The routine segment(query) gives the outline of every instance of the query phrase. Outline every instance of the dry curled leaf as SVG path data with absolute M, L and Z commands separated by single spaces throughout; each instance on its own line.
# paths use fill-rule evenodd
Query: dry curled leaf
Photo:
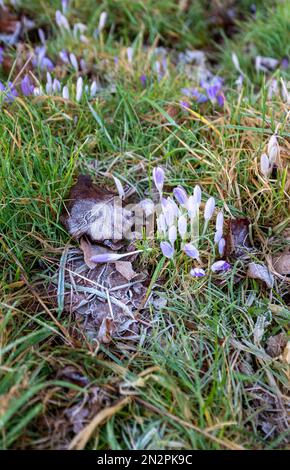
M 62 215 L 61 220 L 72 237 L 78 239 L 85 234 L 93 241 L 100 242 L 106 245 L 113 242 L 122 240 L 133 224 L 132 211 L 127 209 L 122 206 L 122 201 L 117 194 L 102 187 L 97 186 L 93 184 L 90 176 L 86 175 L 80 175 L 75 185 L 70 189 L 69 200 L 66 207 L 67 211 Z
M 266 284 L 268 288 L 273 288 L 274 282 L 274 278 L 273 276 L 265 265 L 252 262 L 248 264 L 247 277 L 254 279 L 257 279 L 262 281 Z
M 118 272 L 127 280 L 129 281 L 135 277 L 136 276 L 136 272 L 134 271 L 132 267 L 132 263 L 129 261 L 118 261 L 115 263 L 115 267 Z
M 288 341 L 286 345 L 282 355 L 281 357 L 282 361 L 288 364 L 290 364 L 290 341 Z

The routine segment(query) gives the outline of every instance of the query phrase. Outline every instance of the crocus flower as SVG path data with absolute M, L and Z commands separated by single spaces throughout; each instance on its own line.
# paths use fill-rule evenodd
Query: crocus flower
M 176 216 L 174 204 L 173 206 L 172 201 L 170 198 L 164 199 L 164 197 L 161 203 L 162 207 L 162 208 L 166 221 L 167 225 L 170 226 L 174 223 L 175 216 Z
M 65 15 L 67 13 L 69 2 L 69 0 L 61 0 L 62 7 L 62 11 Z
M 222 256 L 223 255 L 226 243 L 224 238 L 221 238 L 218 243 L 218 251 L 220 256 Z
M 222 212 L 220 211 L 219 211 L 216 218 L 216 231 L 219 232 L 223 233 L 224 217 Z
M 56 93 L 60 91 L 61 89 L 61 85 L 59 80 L 55 78 L 53 81 L 52 88 L 53 92 Z
M 140 77 L 140 81 L 143 87 L 145 87 L 147 82 L 147 78 L 145 74 L 142 74 Z
M 100 33 L 104 28 L 106 23 L 107 17 L 107 12 L 103 11 L 100 15 L 98 27 L 98 32 Z
M 214 243 L 217 243 L 215 244 L 219 243 L 219 242 L 221 239 L 223 235 L 222 231 L 217 230 L 215 233 L 214 239 Z
M 91 85 L 90 88 L 90 98 L 93 98 L 96 94 L 98 90 L 98 86 L 96 81 L 94 80 Z
M 205 271 L 201 268 L 193 268 L 192 270 L 191 268 L 190 275 L 193 277 L 204 277 L 206 275 Z
M 3 61 L 4 57 L 3 58 L 4 54 L 4 50 L 1 46 L 0 48 L 0 65 Z
M 102 263 L 113 262 L 117 261 L 122 258 L 134 254 L 141 252 L 143 250 L 137 250 L 137 251 L 125 253 L 124 254 L 110 253 L 104 253 L 96 255 L 92 257 L 91 257 L 90 261 L 96 263 Z
M 173 193 L 175 197 L 179 204 L 184 205 L 186 204 L 188 197 L 186 191 L 181 186 L 177 186 L 179 187 L 174 188 Z
M 203 93 L 201 92 L 196 88 L 182 88 L 181 91 L 183 94 L 184 95 L 190 98 L 196 99 L 197 103 L 203 103 L 207 101 L 208 101 L 208 97 Z
M 46 92 L 48 95 L 52 94 L 53 89 L 52 88 L 52 78 L 50 73 L 48 71 L 47 74 L 47 79 L 46 88 Z
M 58 10 L 57 10 L 55 14 L 55 19 L 57 24 L 60 29 L 70 31 L 70 27 L 67 19 L 65 15 L 63 14 Z
M 199 260 L 199 252 L 197 248 L 193 245 L 189 243 L 187 243 L 186 245 L 185 243 L 183 250 L 184 248 L 185 253 L 191 258 Z
M 221 260 L 212 264 L 211 268 L 212 272 L 215 272 L 226 271 L 230 269 L 230 264 L 227 262 L 223 260 Z
M 267 150 L 270 164 L 274 164 L 276 161 L 279 154 L 279 146 L 277 138 L 275 134 L 271 136 L 271 137 L 268 144 Z
M 159 192 L 161 198 L 161 196 L 164 183 L 164 171 L 161 167 L 157 167 L 153 169 L 153 177 L 154 183 L 156 187 Z
M 67 85 L 66 84 L 63 88 L 62 93 L 62 97 L 67 100 L 69 99 L 69 90 Z
M 34 86 L 31 82 L 29 75 L 26 74 L 22 80 L 20 86 L 21 86 L 21 90 L 24 96 L 28 96 L 33 94 L 34 90 Z
M 267 155 L 265 153 L 261 155 L 260 166 L 261 173 L 266 177 L 268 176 L 271 170 L 270 165 L 269 159 Z
M 195 216 L 198 210 L 198 205 L 194 196 L 190 196 L 187 201 L 186 203 L 186 207 L 190 216 L 193 217 Z
M 43 30 L 44 29 L 39 28 L 38 31 L 38 35 L 40 40 L 42 44 L 45 44 L 46 40 L 45 38 L 45 34 Z
M 19 96 L 18 95 L 17 91 L 14 86 L 12 82 L 9 82 L 7 86 L 5 88 L 5 86 L 1 81 L 0 84 L 0 94 L 3 93 L 5 97 L 4 100 L 5 101 L 10 102 L 14 101 L 15 97 Z
M 78 103 L 81 99 L 83 90 L 83 81 L 82 77 L 80 77 L 77 79 L 76 92 L 76 100 Z
M 177 230 L 175 225 L 173 225 L 169 228 L 168 232 L 168 236 L 169 242 L 170 242 L 173 247 L 174 245 L 174 244 L 177 238 Z
M 78 62 L 76 57 L 74 53 L 70 53 L 69 56 L 71 64 L 76 71 L 78 71 Z
M 59 52 L 59 56 L 64 63 L 69 63 L 69 58 L 68 53 L 64 50 L 63 50 Z
M 127 53 L 127 58 L 129 63 L 131 64 L 133 60 L 133 52 L 134 52 L 132 47 L 128 47 L 126 51 Z
M 173 257 L 174 253 L 174 249 L 170 243 L 166 241 L 162 241 L 160 244 L 160 247 L 164 256 L 170 259 Z
M 158 232 L 161 234 L 165 235 L 167 230 L 167 226 L 166 221 L 164 214 L 161 213 L 158 217 L 157 220 L 157 224 Z
M 206 203 L 204 211 L 204 217 L 206 221 L 210 220 L 212 217 L 214 212 L 215 206 L 215 199 L 212 197 L 210 197 Z
M 194 188 L 194 196 L 196 204 L 200 205 L 201 201 L 202 193 L 201 189 L 199 185 L 196 185 Z
M 181 215 L 178 219 L 178 230 L 180 235 L 183 241 L 185 239 L 187 232 L 187 219 L 185 215 Z

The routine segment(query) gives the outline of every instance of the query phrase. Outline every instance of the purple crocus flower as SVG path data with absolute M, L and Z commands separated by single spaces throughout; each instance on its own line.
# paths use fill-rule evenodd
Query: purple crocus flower
M 162 252 L 164 256 L 170 259 L 173 257 L 174 253 L 174 249 L 170 243 L 166 241 L 162 241 L 160 244 L 160 247 Z
M 212 272 L 216 272 L 225 271 L 229 270 L 231 266 L 230 265 L 229 263 L 223 260 L 219 260 L 221 261 L 214 262 L 211 267 Z
M 204 277 L 206 275 L 205 271 L 201 268 L 193 268 L 192 270 L 191 268 L 190 275 L 193 277 Z
M 30 79 L 29 75 L 26 74 L 22 80 L 20 86 L 21 86 L 21 90 L 24 96 L 29 96 L 33 94 L 35 88 Z
M 4 87 L 6 86 L 1 82 L 0 83 L 0 92 L 4 92 L 3 93 L 5 96 L 4 101 L 11 102 L 13 102 L 16 96 L 17 97 L 18 95 L 17 91 L 15 88 L 12 82 L 10 82 L 9 81 L 8 86 Z
M 204 211 L 204 217 L 206 221 L 210 220 L 212 217 L 214 212 L 215 206 L 215 199 L 212 197 L 210 197 L 206 203 Z
M 218 243 L 218 251 L 221 257 L 223 255 L 226 243 L 224 238 L 221 238 Z
M 175 188 L 174 187 L 173 193 L 175 197 L 179 204 L 184 205 L 186 204 L 188 197 L 186 192 L 183 187 L 179 186 Z
M 191 258 L 195 259 L 199 259 L 199 252 L 197 248 L 193 245 L 189 243 L 187 243 L 186 245 L 185 243 L 183 250 L 184 248 L 185 253 Z
M 153 177 L 154 183 L 156 187 L 159 192 L 160 196 L 161 196 L 164 183 L 164 171 L 161 167 L 157 167 L 153 169 Z
M 4 63 L 3 62 L 4 56 L 3 58 L 4 54 L 4 50 L 1 46 L 0 49 L 0 64 Z
M 146 87 L 147 79 L 146 75 L 144 74 L 143 73 L 140 77 L 140 81 L 142 85 L 144 88 Z
M 198 103 L 203 103 L 207 101 L 208 101 L 208 97 L 204 94 L 199 91 L 198 88 L 182 88 L 181 91 L 185 96 L 195 99 Z
M 66 52 L 63 48 L 63 50 L 59 52 L 59 56 L 63 62 L 67 64 L 68 62 L 69 64 L 69 57 L 67 51 Z

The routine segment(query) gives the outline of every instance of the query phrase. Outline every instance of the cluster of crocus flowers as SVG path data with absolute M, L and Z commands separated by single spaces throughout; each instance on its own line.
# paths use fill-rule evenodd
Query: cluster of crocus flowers
M 261 156 L 260 163 L 260 169 L 263 176 L 267 178 L 271 175 L 273 168 L 274 164 L 276 164 L 278 160 L 280 151 L 278 142 L 276 134 L 273 134 L 269 140 L 267 148 L 267 153 L 263 153 Z
M 164 197 L 163 193 L 163 189 L 165 177 L 164 170 L 160 167 L 153 169 L 153 180 L 159 194 L 160 202 L 160 210 L 157 217 L 157 233 L 160 240 L 161 238 L 160 247 L 163 255 L 167 258 L 172 259 L 175 255 L 177 243 L 184 254 L 197 264 L 201 264 L 199 249 L 199 244 L 202 237 L 206 235 L 209 223 L 214 217 L 216 205 L 215 200 L 212 196 L 206 201 L 203 213 L 204 224 L 201 237 L 199 232 L 202 192 L 199 185 L 194 186 L 193 195 L 188 195 L 185 189 L 181 186 L 177 186 L 173 191 L 173 197 Z M 214 243 L 220 256 L 223 256 L 225 250 L 224 227 L 224 217 L 222 211 L 217 212 L 215 224 Z M 229 270 L 230 266 L 224 259 L 211 264 L 211 272 L 217 272 Z M 199 266 L 194 266 L 190 272 L 193 277 L 201 277 L 206 275 L 205 270 Z
M 182 91 L 183 95 L 194 100 L 200 104 L 209 101 L 213 104 L 217 104 L 220 106 L 224 105 L 225 98 L 222 87 L 223 87 L 223 79 L 217 76 L 216 76 L 206 80 L 200 80 L 200 87 L 186 88 L 182 88 L 181 93 Z

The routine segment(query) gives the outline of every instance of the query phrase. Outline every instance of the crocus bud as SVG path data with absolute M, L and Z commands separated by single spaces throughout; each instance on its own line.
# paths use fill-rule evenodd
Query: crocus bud
M 160 247 L 164 256 L 170 259 L 173 257 L 174 253 L 174 249 L 170 243 L 165 241 L 163 241 L 160 243 Z
M 181 186 L 177 186 L 179 187 L 174 188 L 173 193 L 175 197 L 179 204 L 184 205 L 186 204 L 188 197 L 186 191 Z
M 186 237 L 187 231 L 187 220 L 186 216 L 182 215 L 181 215 L 178 220 L 178 230 L 180 235 L 182 239 L 182 240 Z
M 186 203 L 186 207 L 190 216 L 193 217 L 195 216 L 198 210 L 199 205 L 196 202 L 196 200 L 194 196 L 190 196 L 187 201 Z
M 199 252 L 195 246 L 189 243 L 188 243 L 184 245 L 184 250 L 187 255 L 188 256 L 194 259 L 199 259 Z
M 157 220 L 157 228 L 159 233 L 165 235 L 167 230 L 167 227 L 165 218 L 164 214 L 161 213 L 158 217 Z
M 216 218 L 216 231 L 219 232 L 223 233 L 223 229 L 224 219 L 223 213 L 220 211 L 219 211 Z
M 79 102 L 81 100 L 83 88 L 83 81 L 82 77 L 80 77 L 77 79 L 76 92 L 76 101 Z
M 222 231 L 216 231 L 215 234 L 214 239 L 214 243 L 218 244 L 217 243 L 219 242 L 223 235 Z
M 33 94 L 34 90 L 34 85 L 32 84 L 28 75 L 25 75 L 21 82 L 21 89 L 24 96 L 28 96 L 32 94 Z
M 162 207 L 163 211 L 166 221 L 167 225 L 169 226 L 173 225 L 175 217 L 175 209 L 171 202 L 169 198 L 166 201 L 166 205 L 162 204 Z
M 226 243 L 224 238 L 221 238 L 218 243 L 218 251 L 220 256 L 222 256 L 224 252 L 225 246 Z
M 67 100 L 69 99 L 69 90 L 67 85 L 66 84 L 63 88 L 62 93 L 63 98 Z
M 133 60 L 133 49 L 132 47 L 128 47 L 126 53 L 127 51 L 127 58 L 129 63 L 131 64 Z
M 198 185 L 196 185 L 194 189 L 194 197 L 196 204 L 200 205 L 201 201 L 202 192 L 200 186 Z
M 212 272 L 215 272 L 226 271 L 230 269 L 230 264 L 227 262 L 223 260 L 222 260 L 215 262 L 211 267 Z
M 107 11 L 106 13 L 105 11 L 100 14 L 98 29 L 98 32 L 101 32 L 104 28 L 106 23 L 107 17 Z
M 191 268 L 190 275 L 193 277 L 204 277 L 206 275 L 205 271 L 201 268 L 193 268 L 192 270 Z
M 58 9 L 55 14 L 56 23 L 60 29 L 65 29 L 68 31 L 70 31 L 70 27 L 67 19 Z
M 279 153 L 279 146 L 277 138 L 275 134 L 273 135 L 272 135 L 269 141 L 267 149 L 270 165 L 275 163 L 277 160 Z
M 212 197 L 210 197 L 206 203 L 204 211 L 204 217 L 206 221 L 210 220 L 212 217 L 214 212 L 215 206 L 215 199 Z
M 168 238 L 172 246 L 174 246 L 174 244 L 177 238 L 177 230 L 175 225 L 173 225 L 169 228 L 168 233 Z
M 153 177 L 154 183 L 156 187 L 159 192 L 160 196 L 161 196 L 164 183 L 164 171 L 161 167 L 157 167 L 153 169 Z
M 52 88 L 54 93 L 56 93 L 60 91 L 61 87 L 60 81 L 55 78 L 53 81 Z
M 69 57 L 70 59 L 71 64 L 76 71 L 78 71 L 78 62 L 76 57 L 74 53 L 70 53 Z
M 119 195 L 120 199 L 123 199 L 125 196 L 125 192 L 123 186 L 121 182 L 118 178 L 113 175 L 113 178 Z
M 268 156 L 265 153 L 261 155 L 260 166 L 261 173 L 266 177 L 269 175 L 270 171 L 270 164 Z
M 96 94 L 98 89 L 98 85 L 97 85 L 96 81 L 93 81 L 90 88 L 90 98 L 93 98 Z

